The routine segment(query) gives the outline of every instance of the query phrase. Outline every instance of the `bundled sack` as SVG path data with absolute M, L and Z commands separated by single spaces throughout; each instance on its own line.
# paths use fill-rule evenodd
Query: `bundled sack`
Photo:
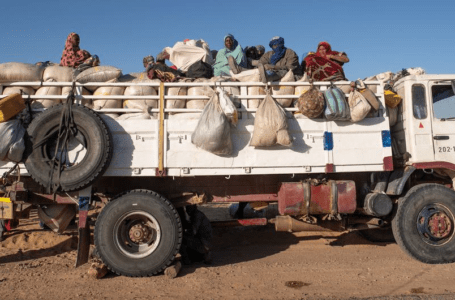
M 239 87 L 235 86 L 221 86 L 221 90 L 225 91 L 229 96 L 231 101 L 234 103 L 235 107 L 240 108 L 241 104 L 240 99 L 234 96 L 236 96 L 240 95 L 240 91 Z M 223 76 L 218 76 L 210 79 L 211 82 L 233 82 L 232 78 L 231 77 Z
M 24 139 L 25 129 L 21 123 L 19 119 L 15 119 L 0 123 L 0 161 L 6 161 L 21 162 L 22 158 L 25 148 L 25 144 Z
M 190 96 L 206 96 L 211 97 L 214 93 L 213 89 L 209 86 L 191 86 L 193 87 L 189 87 L 187 92 L 189 97 Z M 200 99 L 193 99 L 189 98 L 186 103 L 188 109 L 203 109 L 205 106 L 209 101 L 210 100 Z M 194 79 L 194 83 L 206 82 L 210 82 L 211 81 L 204 78 L 200 78 L 195 80 Z
M 332 84 L 328 89 L 323 92 L 324 98 L 325 98 L 326 106 L 324 113 L 325 118 L 330 121 L 339 120 L 350 120 L 350 114 L 349 107 L 345 99 L 345 93 L 341 90 Z
M 43 74 L 43 81 L 48 82 L 48 81 L 59 82 L 72 82 L 73 80 L 73 68 L 65 66 L 61 66 L 57 64 L 52 64 L 48 66 L 47 66 Z
M 116 67 L 110 66 L 97 66 L 88 69 L 80 73 L 74 80 L 80 83 L 101 82 L 106 82 L 117 79 L 122 75 L 122 71 Z M 93 86 L 87 86 L 87 90 L 88 88 L 92 92 L 99 87 Z
M 61 96 L 62 94 L 62 88 L 57 86 L 44 86 L 40 88 L 36 91 L 35 95 L 40 96 L 48 96 L 50 95 L 55 96 Z M 62 103 L 62 99 L 47 99 L 43 98 L 41 99 L 36 99 L 32 104 L 32 108 L 46 108 L 46 109 L 56 105 L 60 103 Z
M 267 93 L 266 97 L 262 102 L 257 111 L 254 123 L 254 130 L 252 138 L 249 145 L 256 147 L 266 147 L 278 144 L 285 146 L 292 146 L 292 141 L 288 131 L 288 127 L 286 113 L 282 106 L 280 105 Z
M 186 96 L 187 94 L 188 88 L 183 86 L 179 87 L 170 87 L 166 88 L 166 95 L 169 96 Z M 186 104 L 186 99 L 177 99 L 170 98 L 166 99 L 166 108 L 174 108 L 178 109 L 181 108 L 185 108 Z M 172 114 L 176 114 L 174 113 L 169 113 Z
M 158 108 L 158 99 L 127 99 L 123 101 L 123 108 L 142 109 L 143 111 L 147 111 L 151 108 Z M 129 96 L 142 96 L 157 95 L 157 91 L 155 87 L 149 86 L 142 85 L 138 86 L 127 86 L 124 92 L 124 95 Z M 159 80 L 150 80 L 145 72 L 141 73 L 133 73 L 129 74 L 130 80 L 126 81 L 119 77 L 119 82 L 145 83 L 150 83 L 159 82 Z
M 354 89 L 353 89 L 350 94 L 348 99 L 350 110 L 351 122 L 358 122 L 362 120 L 367 116 L 371 109 L 371 105 L 369 103 L 362 94 L 358 91 Z
M 31 87 L 19 86 L 11 86 L 4 88 L 2 95 L 12 95 L 18 93 L 18 94 L 27 95 L 33 95 L 35 94 L 35 90 Z
M 316 118 L 320 117 L 324 110 L 325 106 L 325 102 L 323 94 L 314 86 L 312 84 L 309 89 L 302 94 L 297 101 L 296 105 L 300 112 L 305 116 L 309 118 Z
M 7 121 L 12 118 L 18 114 L 24 109 L 26 108 L 25 103 L 21 95 L 21 94 L 16 93 L 6 97 L 0 100 L 0 122 L 4 122 Z
M 380 103 L 375 94 L 371 89 L 367 87 L 361 79 L 359 79 L 355 82 L 355 86 L 359 91 L 365 98 L 369 103 L 371 106 L 375 111 L 379 110 L 380 106 Z
M 237 74 L 232 74 L 232 78 L 241 82 L 261 82 L 261 78 L 258 69 L 251 69 L 253 70 L 249 70 L 241 72 Z M 260 86 L 248 86 L 247 91 L 248 95 L 266 95 L 266 93 L 264 87 Z M 248 108 L 258 108 L 261 102 L 261 99 L 249 99 L 248 98 L 247 103 Z
M 218 94 L 214 93 L 203 111 L 196 128 L 191 137 L 191 142 L 197 147 L 217 155 L 221 155 L 226 156 L 232 154 L 233 146 L 230 134 L 230 125 L 227 117 L 222 110 Z
M 82 98 L 80 104 L 88 107 L 93 108 L 91 99 Z M 72 87 L 62 87 L 62 96 L 68 97 L 69 94 L 72 89 Z M 84 87 L 82 87 L 81 94 L 83 96 L 91 95 L 93 94 Z M 62 98 L 62 103 L 66 103 L 67 102 L 67 98 L 63 99 Z M 78 99 L 77 95 L 76 98 L 77 99 Z
M 205 78 L 209 79 L 213 77 L 213 69 L 211 65 L 207 63 L 200 60 L 191 65 L 186 73 L 186 77 L 191 78 Z
M 304 93 L 310 89 L 310 86 L 305 85 L 303 86 L 296 86 L 295 89 L 295 94 L 296 96 L 300 96 Z M 309 75 L 305 72 L 303 77 L 299 80 L 295 82 L 309 82 L 308 76 Z
M 223 112 L 226 116 L 231 124 L 235 126 L 237 125 L 238 121 L 238 113 L 235 105 L 231 99 L 229 94 L 226 91 L 219 87 L 216 88 L 217 92 L 219 96 L 220 106 Z
M 272 88 L 272 92 L 276 99 L 276 101 L 284 107 L 290 107 L 294 99 L 290 98 L 278 98 L 275 96 L 284 95 L 294 95 L 295 87 L 293 86 L 273 86 Z M 286 75 L 281 78 L 280 82 L 295 82 L 294 78 L 294 74 L 291 70 L 286 73 Z
M 402 98 L 397 94 L 389 90 L 385 90 L 384 92 L 385 102 L 388 107 L 394 108 L 398 106 L 401 102 Z
M 94 99 L 93 102 L 93 108 L 96 110 L 112 108 L 122 108 L 122 103 L 123 101 L 119 99 L 107 100 L 109 99 Z M 106 86 L 102 87 L 98 87 L 95 91 L 93 95 L 97 96 L 123 95 L 124 93 L 125 87 L 119 87 Z
M 0 64 L 0 82 L 41 82 L 43 79 L 43 74 L 46 66 L 41 65 L 37 65 L 25 63 L 13 62 L 8 63 L 4 63 Z

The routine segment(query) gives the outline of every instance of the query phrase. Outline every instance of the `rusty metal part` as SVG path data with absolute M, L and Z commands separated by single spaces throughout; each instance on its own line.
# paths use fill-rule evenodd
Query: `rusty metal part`
M 275 230 L 278 231 L 296 232 L 305 231 L 344 231 L 345 229 L 342 222 L 338 221 L 330 221 L 320 222 L 316 224 L 312 224 L 300 221 L 293 218 L 289 216 L 277 216 L 274 221 L 275 225 Z
M 200 195 L 196 193 L 184 193 L 180 194 L 174 194 L 168 195 L 168 199 L 172 200 L 171 201 L 175 207 L 181 207 L 189 205 L 197 205 L 207 203 L 209 200 L 209 196 L 208 196 L 204 193 Z
M 265 218 L 257 218 L 253 219 L 242 219 L 223 221 L 215 221 L 211 222 L 212 227 L 226 227 L 247 226 L 263 226 L 267 225 L 267 219 Z
M 212 202 L 222 202 L 220 203 L 227 202 L 274 202 L 278 201 L 278 194 L 274 193 L 276 194 L 256 194 L 234 195 L 228 195 L 223 197 L 217 196 L 213 196 L 213 198 Z
M 451 222 L 449 217 L 443 212 L 438 212 L 430 217 L 428 221 L 428 224 L 429 230 L 432 236 L 439 238 L 445 238 L 449 236 L 451 232 L 453 226 Z
M 140 243 L 146 243 L 150 238 L 151 232 L 147 226 L 141 223 L 132 226 L 129 232 L 129 236 L 132 241 L 139 244 Z
M 356 195 L 355 182 L 343 180 L 331 181 L 325 182 L 316 182 L 312 181 L 302 182 L 286 182 L 282 183 L 278 194 L 279 211 L 281 215 L 292 215 L 296 216 L 300 215 L 321 214 L 330 214 L 335 215 L 339 213 L 346 214 L 351 214 L 355 212 L 357 206 L 356 199 Z

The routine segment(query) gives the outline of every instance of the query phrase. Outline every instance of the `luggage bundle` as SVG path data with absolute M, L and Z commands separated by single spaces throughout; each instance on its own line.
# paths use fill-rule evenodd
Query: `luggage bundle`
M 25 109 L 25 104 L 21 94 L 13 94 L 0 100 L 0 161 L 8 161 L 19 162 L 22 160 L 22 156 L 25 149 L 25 144 L 24 139 L 25 129 L 19 119 L 12 119 L 24 109 Z
M 310 119 L 314 118 L 318 118 L 323 112 L 325 107 L 325 102 L 323 94 L 315 87 L 311 85 L 310 89 L 302 93 L 297 101 L 296 105 L 301 113 Z
M 324 111 L 324 115 L 326 119 L 330 121 L 339 120 L 350 120 L 350 110 L 348 105 L 346 102 L 346 97 L 343 91 L 332 84 L 328 89 L 323 92 L 326 104 L 326 107 Z
M 197 147 L 217 155 L 226 156 L 232 154 L 233 146 L 230 134 L 230 125 L 236 126 L 238 120 L 237 111 L 233 103 L 223 90 L 217 89 L 217 92 L 213 94 L 211 98 L 203 110 L 196 128 L 191 137 L 191 142 Z

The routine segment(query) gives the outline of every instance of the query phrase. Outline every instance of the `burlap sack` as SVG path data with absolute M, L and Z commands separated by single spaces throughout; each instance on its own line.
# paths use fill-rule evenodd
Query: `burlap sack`
M 81 105 L 87 106 L 88 107 L 93 108 L 92 100 L 90 99 L 82 98 L 81 103 Z M 72 88 L 73 87 L 62 87 L 62 96 L 63 96 L 67 97 Z M 92 95 L 92 93 L 85 88 L 83 87 L 81 92 L 82 96 Z M 67 99 L 62 99 L 62 103 L 66 103 Z
M 296 86 L 295 89 L 295 94 L 296 96 L 300 96 L 311 88 L 310 87 L 309 85 L 305 85 L 303 86 Z M 309 81 L 307 73 L 305 72 L 304 76 L 299 80 L 295 82 L 304 83 L 308 83 Z
M 41 82 L 43 79 L 43 75 L 45 67 L 32 64 L 15 62 L 4 63 L 0 64 L 0 82 Z M 33 88 L 38 88 L 38 86 Z
M 63 82 L 72 82 L 73 80 L 73 71 L 74 69 L 70 67 L 57 65 L 58 64 L 54 64 L 49 66 L 44 70 L 43 77 L 43 81 L 48 82 L 46 81 Z
M 151 115 L 147 113 L 125 113 L 116 118 L 116 120 L 138 120 L 151 119 Z
M 142 109 L 143 111 L 147 111 L 151 108 L 158 108 L 158 99 L 125 99 L 123 103 L 124 108 L 138 109 Z M 156 87 L 148 86 L 144 86 L 132 86 L 126 87 L 125 92 L 124 90 L 124 95 L 130 96 L 143 96 L 158 95 Z M 157 80 L 151 80 L 147 77 L 145 72 L 141 73 L 130 73 L 135 78 L 129 82 L 136 83 L 145 83 L 149 82 L 152 83 L 161 81 Z
M 112 100 L 102 99 L 94 99 L 93 102 L 93 108 L 96 110 L 110 108 L 120 108 L 123 106 L 122 103 L 123 101 L 119 99 Z M 125 88 L 123 87 L 115 87 L 108 86 L 104 87 L 100 87 L 96 89 L 93 95 L 96 96 L 123 95 L 124 93 Z
M 214 92 L 212 88 L 209 86 L 197 86 L 193 87 L 189 87 L 188 90 L 188 96 L 212 96 Z M 186 103 L 188 109 L 203 109 L 208 102 L 210 100 L 193 99 L 189 98 Z M 199 78 L 193 81 L 194 82 L 210 82 L 210 80 L 203 78 Z
M 36 99 L 32 104 L 32 108 L 49 108 L 60 103 L 62 103 L 62 99 L 48 99 L 44 98 L 42 99 Z M 36 91 L 35 95 L 40 96 L 57 95 L 61 95 L 62 93 L 62 88 L 60 87 L 48 86 L 43 86 Z
M 171 96 L 186 96 L 187 94 L 188 88 L 186 87 L 170 87 L 166 88 L 166 95 Z M 166 100 L 166 108 L 185 108 L 186 104 L 186 99 L 175 99 L 169 98 L 167 99 Z
M 29 87 L 14 86 L 5 87 L 2 94 L 5 95 L 11 95 L 17 93 L 21 94 L 21 89 L 23 93 L 25 95 L 33 95 L 35 94 L 35 90 L 33 88 Z
M 118 79 L 122 74 L 121 70 L 115 67 L 111 66 L 96 66 L 98 67 L 93 67 L 86 70 L 80 73 L 74 80 L 81 83 L 100 82 L 106 82 L 110 81 L 114 79 Z M 100 87 L 87 87 L 88 90 L 93 91 Z
M 319 118 L 324 110 L 325 104 L 324 96 L 315 86 L 311 86 L 309 90 L 300 95 L 299 99 L 297 101 L 296 105 L 300 112 L 305 116 L 309 118 Z
M 251 70 L 243 71 L 243 72 L 236 74 L 233 75 L 232 78 L 242 82 L 261 82 L 260 74 L 259 73 L 258 69 L 253 69 Z M 264 87 L 260 86 L 248 86 L 247 91 L 248 95 L 266 95 L 266 93 Z M 258 108 L 262 99 L 249 99 L 248 98 L 247 103 L 248 108 Z
M 278 144 L 285 146 L 292 146 L 292 140 L 289 134 L 286 113 L 282 106 L 280 106 L 268 93 L 260 105 L 256 113 L 254 124 L 254 130 L 252 138 L 249 145 L 256 147 L 266 147 Z
M 294 95 L 295 87 L 293 86 L 273 86 L 272 89 L 272 93 L 274 96 L 285 95 Z M 284 107 L 290 107 L 294 99 L 290 98 L 276 98 L 277 102 Z M 281 78 L 280 82 L 295 82 L 294 77 L 292 70 L 291 70 L 282 78 Z
M 359 91 L 355 90 L 350 93 L 348 100 L 350 111 L 351 122 L 358 122 L 362 120 L 367 116 L 371 109 L 371 105 L 369 103 L 365 98 Z

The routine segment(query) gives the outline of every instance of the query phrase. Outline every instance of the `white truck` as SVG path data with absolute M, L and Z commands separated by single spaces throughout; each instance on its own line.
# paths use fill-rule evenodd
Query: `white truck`
M 254 130 L 255 108 L 248 108 L 248 100 L 265 98 L 259 95 L 248 95 L 248 87 L 309 86 L 306 82 L 282 83 L 225 82 L 207 83 L 90 83 L 85 85 L 121 86 L 142 85 L 155 86 L 158 92 L 156 96 L 81 96 L 82 84 L 75 84 L 76 99 L 155 99 L 159 106 L 149 112 L 154 116 L 149 119 L 118 120 L 110 117 L 110 113 L 141 112 L 133 109 L 109 109 L 94 111 L 79 105 L 58 105 L 36 115 L 28 128 L 29 140 L 24 167 L 14 169 L 14 164 L 2 162 L 0 168 L 3 176 L 1 217 L 10 228 L 16 219 L 25 218 L 32 207 L 38 207 L 42 216 L 58 230 L 65 226 L 78 210 L 79 241 L 77 265 L 86 262 L 88 257 L 90 215 L 89 208 L 100 202 L 106 203 L 94 224 L 94 242 L 100 258 L 113 271 L 124 276 L 149 276 L 160 272 L 170 264 L 179 251 L 182 240 L 182 224 L 176 208 L 191 204 L 200 204 L 208 202 L 237 202 L 260 206 L 278 203 L 279 216 L 272 220 L 277 230 L 293 231 L 306 230 L 358 230 L 368 238 L 379 241 L 393 237 L 402 249 L 413 258 L 431 264 L 455 262 L 455 194 L 453 181 L 455 176 L 455 104 L 454 89 L 455 75 L 414 75 L 401 78 L 394 87 L 403 100 L 398 109 L 398 122 L 391 128 L 384 100 L 384 84 L 379 81 L 366 81 L 367 86 L 374 88 L 381 104 L 379 110 L 358 123 L 307 118 L 295 113 L 297 108 L 287 108 L 289 131 L 294 143 L 291 147 L 277 146 L 257 149 L 248 145 Z M 234 151 L 231 156 L 219 156 L 197 148 L 190 142 L 202 110 L 184 108 L 168 109 L 165 102 L 170 99 L 208 99 L 208 96 L 168 96 L 169 87 L 188 86 L 234 87 L 240 92 L 230 96 L 238 106 L 239 122 L 231 131 Z M 3 86 L 46 85 L 70 86 L 72 83 L 41 83 L 5 83 Z M 245 225 L 265 225 L 266 219 L 240 219 L 237 223 Z M 67 140 L 67 148 L 62 148 L 62 133 L 71 131 L 73 136 Z M 315 82 L 324 91 L 331 83 Z M 298 99 L 299 95 L 282 95 L 278 98 Z M 335 82 L 335 85 L 349 85 L 349 82 Z M 55 100 L 61 96 L 46 96 Z M 62 123 L 68 130 L 61 131 Z M 32 100 L 41 96 L 28 96 Z

